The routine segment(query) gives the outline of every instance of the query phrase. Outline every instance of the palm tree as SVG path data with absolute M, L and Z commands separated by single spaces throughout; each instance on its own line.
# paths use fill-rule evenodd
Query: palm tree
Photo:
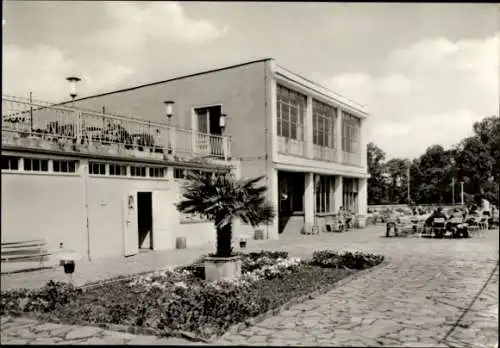
M 273 206 L 265 199 L 266 186 L 261 186 L 257 184 L 264 176 L 246 180 L 237 180 L 230 174 L 209 175 L 196 173 L 192 173 L 184 187 L 183 200 L 176 205 L 179 212 L 190 214 L 198 214 L 206 218 L 215 224 L 217 239 L 216 254 L 213 256 L 222 257 L 229 257 L 233 254 L 231 245 L 232 237 L 232 223 L 234 218 L 240 218 L 243 223 L 249 224 L 253 227 L 272 222 L 275 215 Z

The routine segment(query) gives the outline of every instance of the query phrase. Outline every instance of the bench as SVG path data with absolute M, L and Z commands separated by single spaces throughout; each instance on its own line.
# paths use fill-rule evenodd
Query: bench
M 31 261 L 35 261 L 35 262 L 39 260 L 41 265 L 43 266 L 43 263 L 51 253 L 48 252 L 46 246 L 46 242 L 42 240 L 27 240 L 29 241 L 9 242 L 1 243 L 1 263 L 9 263 Z

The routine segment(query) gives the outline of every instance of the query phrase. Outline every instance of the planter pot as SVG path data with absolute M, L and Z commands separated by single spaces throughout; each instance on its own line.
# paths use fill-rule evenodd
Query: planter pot
M 151 152 L 150 154 L 150 158 L 156 160 L 163 160 L 164 156 L 163 153 Z
M 64 270 L 64 271 L 66 274 L 70 274 L 74 273 L 75 269 L 75 261 L 73 260 L 65 260 L 61 262 L 63 266 Z
M 26 139 L 28 139 L 28 146 L 32 148 L 39 148 L 41 144 L 41 138 L 34 136 L 30 136 Z
M 264 238 L 264 230 L 262 229 L 256 229 L 254 235 L 254 239 L 257 240 L 263 240 Z
M 357 227 L 360 228 L 364 228 L 366 227 L 366 223 L 367 219 L 365 216 L 358 216 L 357 219 Z
M 40 148 L 48 150 L 57 150 L 58 148 L 57 143 L 54 142 L 54 141 L 46 139 L 42 139 L 40 142 Z
M 225 279 L 235 279 L 241 277 L 241 260 L 240 256 L 224 257 L 217 257 L 209 256 L 204 259 L 205 275 L 205 279 L 208 281 L 215 281 Z
M 186 249 L 187 246 L 186 239 L 185 237 L 179 237 L 177 238 L 176 239 L 176 249 Z

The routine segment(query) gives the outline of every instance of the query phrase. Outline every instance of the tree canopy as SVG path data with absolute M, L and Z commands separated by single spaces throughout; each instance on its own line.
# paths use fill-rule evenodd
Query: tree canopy
M 419 157 L 412 160 L 401 158 L 394 158 L 387 161 L 385 152 L 373 143 L 368 144 L 368 169 L 371 176 L 368 183 L 368 204 L 439 203 L 452 203 L 454 198 L 456 203 L 460 202 L 460 183 L 463 182 L 465 202 L 472 200 L 478 202 L 483 198 L 498 204 L 499 200 L 500 170 L 500 117 L 492 116 L 475 123 L 473 127 L 473 135 L 463 139 L 450 149 L 445 149 L 440 145 L 432 145 Z M 410 182 L 410 201 L 408 201 L 408 179 Z M 455 196 L 453 198 L 453 185 Z M 408 178 L 408 167 L 410 174 Z

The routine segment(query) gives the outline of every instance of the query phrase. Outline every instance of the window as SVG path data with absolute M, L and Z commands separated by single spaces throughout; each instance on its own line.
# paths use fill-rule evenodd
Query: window
M 89 174 L 98 175 L 106 175 L 106 164 L 102 163 L 94 162 L 89 162 Z
M 307 103 L 307 97 L 299 93 L 293 91 L 278 84 L 277 93 L 277 130 L 278 136 L 299 140 L 304 140 L 304 119 Z
M 165 177 L 167 172 L 167 168 L 159 167 L 153 167 L 149 168 L 149 176 L 152 177 L 161 177 L 159 178 Z
M 333 208 L 331 199 L 333 198 L 331 194 L 331 190 L 333 185 L 334 180 L 332 176 L 317 175 L 316 180 L 316 212 L 323 213 L 332 212 L 332 208 Z
M 334 123 L 335 119 L 336 109 L 328 105 L 318 101 L 313 100 L 313 143 L 321 146 L 333 148 L 335 147 L 334 140 Z
M 46 159 L 26 158 L 24 160 L 24 170 L 27 171 L 48 172 L 48 160 Z
M 70 173 L 76 173 L 77 161 L 73 160 L 53 160 L 53 171 L 55 172 Z
M 109 163 L 109 174 L 113 176 L 127 176 L 127 166 L 122 164 L 115 164 L 111 163 L 110 165 Z
M 138 166 L 130 166 L 131 172 L 131 176 L 138 177 L 146 177 L 146 167 Z
M 1 156 L 1 162 L 2 166 L 1 169 L 4 170 L 19 170 L 19 157 L 11 156 Z
M 174 178 L 178 179 L 182 179 L 186 177 L 185 172 L 185 170 L 181 168 L 174 168 Z
M 354 178 L 343 178 L 343 207 L 349 210 L 354 213 L 358 212 L 357 211 L 358 184 L 358 179 Z
M 360 131 L 361 123 L 360 119 L 349 114 L 345 112 L 342 112 L 342 151 L 350 153 L 359 153 L 360 149 Z

